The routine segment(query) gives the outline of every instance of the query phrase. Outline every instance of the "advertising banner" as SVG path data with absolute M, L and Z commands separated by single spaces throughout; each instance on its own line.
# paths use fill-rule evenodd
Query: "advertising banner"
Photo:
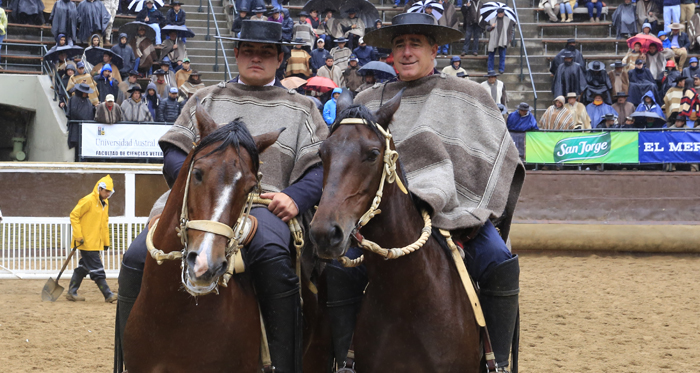
M 639 163 L 638 144 L 638 132 L 597 132 L 587 133 L 565 132 L 541 132 L 534 131 L 526 133 L 526 163 L 571 163 L 575 164 L 588 163 Z
M 696 132 L 670 131 L 662 132 L 639 132 L 639 159 L 640 163 L 700 163 L 700 133 Z
M 162 158 L 163 154 L 158 144 L 159 138 L 165 134 L 171 127 L 170 125 L 128 124 L 117 124 L 83 123 L 81 133 L 81 157 L 86 158 Z

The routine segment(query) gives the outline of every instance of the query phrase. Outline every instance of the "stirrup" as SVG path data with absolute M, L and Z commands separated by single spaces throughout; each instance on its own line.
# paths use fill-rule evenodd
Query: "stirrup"
M 339 364 L 336 364 L 336 373 L 356 373 L 355 369 L 354 371 L 355 365 L 355 358 L 350 356 L 351 352 L 354 356 L 354 354 L 351 349 L 345 362 L 344 361 L 341 368 Z

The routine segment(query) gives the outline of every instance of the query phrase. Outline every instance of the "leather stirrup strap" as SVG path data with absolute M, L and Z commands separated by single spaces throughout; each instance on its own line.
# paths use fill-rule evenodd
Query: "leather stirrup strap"
M 495 355 L 493 351 L 487 327 L 481 327 L 481 335 L 484 351 L 485 361 L 486 359 L 486 365 L 488 372 L 496 372 L 498 367 L 495 361 Z
M 263 372 L 273 372 L 276 370 L 272 365 L 270 352 L 268 340 L 265 326 L 263 317 L 259 305 L 259 313 L 261 329 L 261 345 L 260 347 L 261 359 L 263 367 Z
M 486 326 L 485 320 L 478 296 L 477 296 L 476 291 L 467 271 L 461 256 L 457 247 L 453 240 L 449 231 L 440 229 L 440 233 L 444 236 L 450 249 L 462 283 L 474 312 L 474 315 L 478 325 L 482 327 Z

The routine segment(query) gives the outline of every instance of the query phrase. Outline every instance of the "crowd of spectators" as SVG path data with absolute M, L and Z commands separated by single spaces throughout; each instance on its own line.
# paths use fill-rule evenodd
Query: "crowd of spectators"
M 50 24 L 57 43 L 49 52 L 57 52 L 58 60 L 55 64 L 56 88 L 62 91 L 59 106 L 64 109 L 69 120 L 94 120 L 106 123 L 114 123 L 123 121 L 146 122 L 152 121 L 174 122 L 187 99 L 199 89 L 204 87 L 197 72 L 192 69 L 187 51 L 186 38 L 177 31 L 160 29 L 165 26 L 186 26 L 186 13 L 179 1 L 166 1 L 168 8 L 167 12 L 157 9 L 153 0 L 145 0 L 143 8 L 138 13 L 129 8 L 131 1 L 109 0 L 84 0 L 78 3 L 68 0 L 14 0 L 9 4 L 13 22 L 25 24 Z M 134 36 L 121 32 L 110 47 L 114 19 L 117 14 L 135 14 L 135 20 L 147 25 L 138 27 Z M 96 53 L 103 58 L 99 63 L 91 64 L 86 57 L 93 48 L 104 48 Z M 83 53 L 69 56 L 59 48 L 72 46 L 86 47 Z M 6 32 L 7 23 L 4 11 L 0 7 L 0 43 Z M 120 59 L 119 67 L 112 61 L 116 58 Z M 47 19 L 42 13 L 50 11 L 50 15 Z

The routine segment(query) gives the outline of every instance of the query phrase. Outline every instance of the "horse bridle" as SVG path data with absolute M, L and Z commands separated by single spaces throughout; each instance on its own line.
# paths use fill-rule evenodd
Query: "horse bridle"
M 218 221 L 206 220 L 190 220 L 188 212 L 188 199 L 190 182 L 195 161 L 193 158 L 189 168 L 184 193 L 179 227 L 176 227 L 176 231 L 181 240 L 183 247 L 182 251 L 165 253 L 153 246 L 152 238 L 157 226 L 157 220 L 152 227 L 147 238 L 147 245 L 149 252 L 160 266 L 164 260 L 182 260 L 181 269 L 182 267 L 181 280 L 189 294 L 196 296 L 204 295 L 213 292 L 218 293 L 217 284 L 225 287 L 236 269 L 236 260 L 233 260 L 242 247 L 241 241 L 244 237 L 245 227 L 250 221 L 249 217 L 256 194 L 255 189 L 247 194 L 246 203 L 243 207 L 233 228 Z M 188 231 L 190 229 L 219 235 L 227 238 L 226 253 L 226 258 L 228 262 L 228 267 L 226 272 L 204 292 L 193 293 L 188 285 L 189 281 L 186 277 L 186 255 L 189 239 Z M 257 178 L 259 190 L 260 174 Z
M 418 240 L 411 244 L 402 248 L 385 249 L 373 242 L 363 237 L 360 232 L 360 229 L 367 224 L 372 218 L 381 213 L 379 206 L 382 200 L 384 187 L 385 183 L 392 183 L 396 182 L 397 186 L 404 194 L 409 194 L 397 172 L 397 166 L 399 155 L 396 150 L 391 149 L 390 142 L 392 138 L 390 131 L 375 123 L 359 118 L 347 118 L 340 121 L 340 125 L 344 124 L 365 125 L 377 128 L 384 138 L 385 142 L 385 146 L 383 160 L 383 168 L 379 186 L 371 205 L 368 210 L 362 215 L 350 235 L 363 249 L 371 251 L 388 259 L 394 259 L 405 255 L 420 249 L 425 243 L 429 237 L 432 231 L 432 226 L 430 217 L 427 211 L 423 210 L 422 215 L 425 225 L 421 231 L 421 235 Z M 347 256 L 343 256 L 339 258 L 340 263 L 347 267 L 354 267 L 360 265 L 364 259 L 364 254 L 356 259 L 351 259 Z

